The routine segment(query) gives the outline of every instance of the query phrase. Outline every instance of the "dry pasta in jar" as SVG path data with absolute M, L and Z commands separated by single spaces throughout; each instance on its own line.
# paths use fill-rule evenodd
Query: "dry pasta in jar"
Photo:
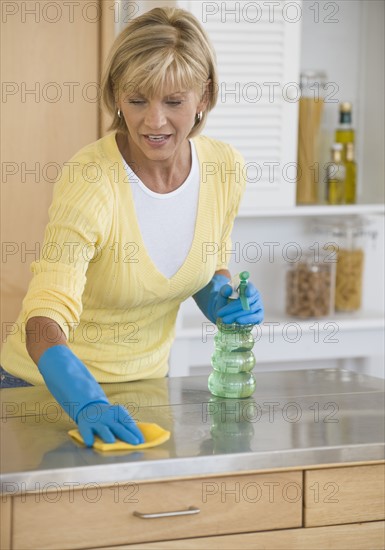
M 364 245 L 365 241 L 365 220 L 356 217 L 352 217 L 344 220 L 318 221 L 315 225 L 315 229 L 319 242 L 319 247 L 328 252 L 331 258 L 335 260 L 336 268 L 335 304 L 335 310 L 342 312 L 353 312 L 357 311 L 361 308 L 362 302 L 363 275 L 364 271 L 365 255 Z

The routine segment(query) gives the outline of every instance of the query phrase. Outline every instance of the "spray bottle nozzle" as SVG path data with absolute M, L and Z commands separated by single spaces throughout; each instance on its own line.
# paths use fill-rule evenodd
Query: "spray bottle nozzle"
M 232 286 L 233 292 L 229 299 L 237 299 L 239 296 L 243 310 L 249 311 L 250 308 L 246 294 L 246 290 L 248 282 L 250 275 L 248 271 L 243 271 L 232 278 L 229 284 Z
M 240 273 L 239 278 L 240 276 L 239 295 L 243 310 L 250 310 L 250 306 L 246 295 L 246 290 L 248 282 L 248 280 L 250 276 L 249 272 L 245 271 Z

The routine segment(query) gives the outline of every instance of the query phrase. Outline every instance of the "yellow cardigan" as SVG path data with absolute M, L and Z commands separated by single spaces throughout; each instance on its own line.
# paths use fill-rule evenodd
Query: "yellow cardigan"
M 180 304 L 207 284 L 217 269 L 226 269 L 231 248 L 230 235 L 245 185 L 243 157 L 228 144 L 202 136 L 193 138 L 198 156 L 201 180 L 194 238 L 186 260 L 177 273 L 169 279 L 159 272 L 146 251 L 136 217 L 130 187 L 115 137 L 116 133 L 112 133 L 84 147 L 66 163 L 55 186 L 40 258 L 31 264 L 32 278 L 13 332 L 3 347 L 1 364 L 5 370 L 35 385 L 44 384 L 44 380 L 26 350 L 25 325 L 30 316 L 45 316 L 57 322 L 65 334 L 70 348 L 87 366 L 98 382 L 119 382 L 162 377 L 167 374 L 169 353 L 175 334 L 175 322 Z

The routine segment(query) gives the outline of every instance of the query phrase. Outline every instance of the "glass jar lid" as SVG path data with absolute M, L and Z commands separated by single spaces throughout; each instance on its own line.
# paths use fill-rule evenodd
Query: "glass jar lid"
M 330 218 L 326 219 L 316 218 L 313 223 L 313 230 L 319 234 L 323 234 L 336 237 L 344 237 L 348 235 L 358 236 L 365 236 L 369 222 L 368 220 L 359 216 L 351 216 L 344 218 Z
M 327 77 L 326 73 L 324 71 L 310 70 L 306 70 L 301 72 L 300 79 L 300 88 L 303 96 L 307 97 L 311 97 L 315 99 L 318 97 L 317 91 L 323 98 Z
M 289 261 L 286 265 L 288 269 L 305 269 L 312 272 L 317 272 L 323 270 L 328 269 L 328 266 L 335 261 L 331 259 L 331 255 L 329 250 L 319 249 L 321 250 L 307 251 L 302 253 L 299 259 L 291 261 Z

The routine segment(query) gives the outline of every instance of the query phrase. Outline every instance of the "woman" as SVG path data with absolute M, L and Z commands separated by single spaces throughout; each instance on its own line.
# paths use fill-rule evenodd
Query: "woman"
M 199 135 L 209 111 L 215 106 L 218 88 L 214 54 L 207 37 L 197 20 L 187 11 L 171 8 L 157 8 L 133 20 L 117 38 L 110 53 L 102 83 L 103 103 L 113 118 L 110 134 L 83 148 L 66 164 L 55 186 L 41 258 L 32 264 L 33 276 L 18 319 L 23 334 L 9 337 L 3 352 L 4 379 L 7 386 L 22 384 L 45 384 L 58 402 L 77 424 L 86 444 L 92 446 L 95 433 L 106 442 L 114 442 L 116 437 L 133 444 L 143 441 L 135 422 L 122 407 L 112 406 L 98 383 L 121 382 L 166 376 L 168 357 L 174 336 L 176 315 L 181 302 L 191 296 L 211 323 L 219 317 L 226 323 L 260 323 L 264 317 L 260 294 L 250 282 L 247 289 L 251 311 L 243 311 L 239 299 L 227 304 L 230 291 L 226 253 L 231 247 L 230 234 L 245 184 L 242 174 L 243 158 L 230 145 Z

